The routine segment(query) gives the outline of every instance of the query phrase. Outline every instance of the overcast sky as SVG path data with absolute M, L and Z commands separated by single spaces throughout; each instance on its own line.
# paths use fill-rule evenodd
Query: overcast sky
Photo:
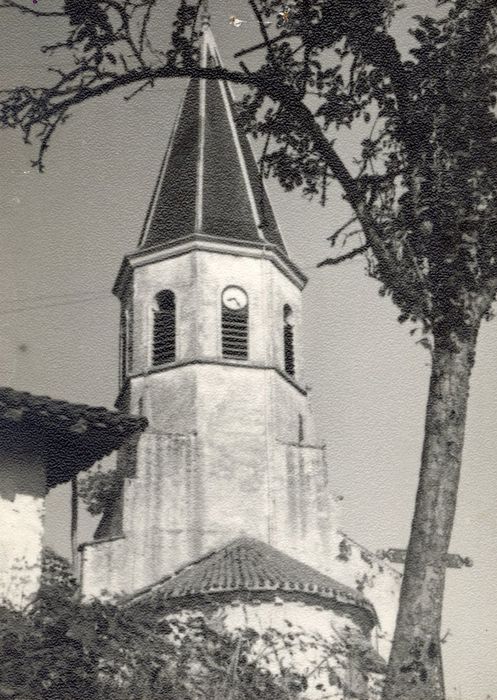
M 118 302 L 109 293 L 123 255 L 135 248 L 184 85 L 181 81 L 164 82 L 126 103 L 118 93 L 80 107 L 54 138 L 43 176 L 29 168 L 33 153 L 16 132 L 0 131 L 0 229 L 2 255 L 0 261 L 0 383 L 58 398 L 112 407 L 117 391 Z M 298 193 L 284 194 L 273 181 L 267 189 L 291 256 L 310 278 L 304 297 L 306 374 L 320 437 L 327 442 L 335 492 L 343 495 L 343 527 L 353 538 L 373 549 L 406 546 L 417 483 L 430 356 L 409 337 L 409 326 L 399 326 L 391 301 L 379 298 L 376 283 L 366 277 L 361 261 L 351 262 L 337 268 L 316 270 L 316 264 L 329 253 L 325 238 L 346 219 L 348 212 L 338 195 L 324 208 L 302 199 Z M 472 383 L 460 497 L 451 550 L 474 559 L 474 569 L 449 570 L 443 632 L 450 632 L 444 649 L 448 691 L 458 686 L 463 700 L 485 700 L 488 693 L 496 697 L 497 620 L 494 609 L 497 590 L 496 468 L 497 440 L 497 323 L 483 326 Z M 52 23 L 0 12 L 0 88 L 22 81 L 34 84 L 41 79 L 48 61 L 37 50 L 38 45 L 58 39 Z M 238 30 L 227 25 L 228 16 L 250 17 L 243 1 L 211 0 L 214 31 L 227 64 L 237 44 L 249 42 L 252 30 L 248 24 Z M 60 487 L 47 498 L 47 543 L 68 555 L 68 488 Z M 435 0 L 408 1 L 409 14 L 430 8 Z M 81 539 L 90 537 L 96 523 L 87 516 L 83 520 Z M 52 5 L 55 0 L 40 0 L 37 6 Z

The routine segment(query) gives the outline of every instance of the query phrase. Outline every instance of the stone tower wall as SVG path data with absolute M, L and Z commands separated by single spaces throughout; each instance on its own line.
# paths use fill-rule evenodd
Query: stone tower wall
M 133 375 L 144 375 L 151 370 L 151 352 L 154 299 L 158 292 L 168 289 L 174 292 L 176 299 L 177 361 L 182 363 L 194 361 L 218 361 L 222 360 L 221 341 L 221 294 L 226 287 L 232 285 L 242 287 L 248 295 L 249 351 L 249 363 L 260 366 L 275 366 L 284 371 L 283 344 L 283 306 L 289 304 L 294 312 L 295 328 L 296 380 L 301 381 L 302 363 L 300 351 L 301 315 L 301 292 L 267 257 L 244 251 L 243 256 L 234 246 L 231 253 L 226 245 L 224 252 L 197 249 L 134 268 L 132 302 L 133 310 Z

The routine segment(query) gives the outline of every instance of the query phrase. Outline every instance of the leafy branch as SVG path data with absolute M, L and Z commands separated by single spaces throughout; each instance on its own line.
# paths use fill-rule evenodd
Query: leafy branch
M 104 512 L 107 507 L 113 503 L 119 491 L 122 482 L 122 478 L 116 469 L 103 471 L 102 466 L 98 464 L 96 469 L 91 471 L 84 476 L 78 479 L 78 495 L 85 504 L 88 510 L 91 515 L 98 515 Z

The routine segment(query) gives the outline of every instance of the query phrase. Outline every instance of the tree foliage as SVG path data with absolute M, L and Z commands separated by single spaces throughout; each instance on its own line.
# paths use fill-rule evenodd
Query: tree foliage
M 56 590 L 69 598 L 78 594 L 78 585 L 76 579 L 73 574 L 71 565 L 67 560 L 56 552 L 51 547 L 45 546 L 42 552 L 41 589 Z
M 89 513 L 94 516 L 102 514 L 107 506 L 111 504 L 118 494 L 122 479 L 116 469 L 103 470 L 101 465 L 97 465 L 97 467 L 78 479 L 78 495 L 86 506 Z
M 43 48 L 62 66 L 70 56 L 73 68 L 56 70 L 57 78 L 40 87 L 20 86 L 2 95 L 0 122 L 4 127 L 20 127 L 26 140 L 40 140 L 39 168 L 54 129 L 68 117 L 71 107 L 127 84 L 142 89 L 165 77 L 193 75 L 226 78 L 247 87 L 248 92 L 241 104 L 240 117 L 251 134 L 265 139 L 263 162 L 265 173 L 275 175 L 285 189 L 302 188 L 305 194 L 326 200 L 330 179 L 336 179 L 353 211 L 354 231 L 346 227 L 329 237 L 337 252 L 345 243 L 346 251 L 323 262 L 330 264 L 364 253 L 370 274 L 380 281 L 382 293 L 390 294 L 401 311 L 400 319 L 419 321 L 427 334 L 436 329 L 447 337 L 466 333 L 488 311 L 497 287 L 497 264 L 495 235 L 496 138 L 495 99 L 496 78 L 495 29 L 496 9 L 492 0 L 436 0 L 433 14 L 411 18 L 411 51 L 404 57 L 391 33 L 392 21 L 404 6 L 396 0 L 372 0 L 366 4 L 357 0 L 307 0 L 293 7 L 290 29 L 268 29 L 264 20 L 275 17 L 281 4 L 276 0 L 253 0 L 249 3 L 260 26 L 266 55 L 257 68 L 250 71 L 242 60 L 238 70 L 198 67 L 199 2 L 180 1 L 170 47 L 164 51 L 153 45 L 149 29 L 154 13 L 161 11 L 155 0 L 109 0 L 59 3 L 59 9 L 49 12 L 27 8 L 15 0 L 1 0 L 0 6 L 59 19 L 61 41 Z M 344 127 L 355 131 L 357 138 L 353 164 L 339 156 L 340 134 Z
M 212 630 L 200 616 L 189 620 L 158 620 L 116 603 L 95 601 L 82 605 L 56 577 L 45 582 L 36 601 L 28 611 L 22 612 L 0 607 L 0 698 L 17 698 L 21 700 L 78 700 L 91 697 L 97 700 L 191 700 L 208 698 L 246 700 L 264 697 L 280 700 L 292 700 L 301 686 L 302 678 L 289 669 L 279 678 L 256 663 L 249 653 L 255 638 L 248 632 L 235 636 Z

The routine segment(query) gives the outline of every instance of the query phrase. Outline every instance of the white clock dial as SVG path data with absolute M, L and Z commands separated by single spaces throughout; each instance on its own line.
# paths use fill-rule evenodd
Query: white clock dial
M 230 286 L 225 289 L 222 295 L 222 301 L 225 307 L 231 310 L 240 310 L 246 307 L 248 300 L 246 293 L 240 288 L 234 286 Z

